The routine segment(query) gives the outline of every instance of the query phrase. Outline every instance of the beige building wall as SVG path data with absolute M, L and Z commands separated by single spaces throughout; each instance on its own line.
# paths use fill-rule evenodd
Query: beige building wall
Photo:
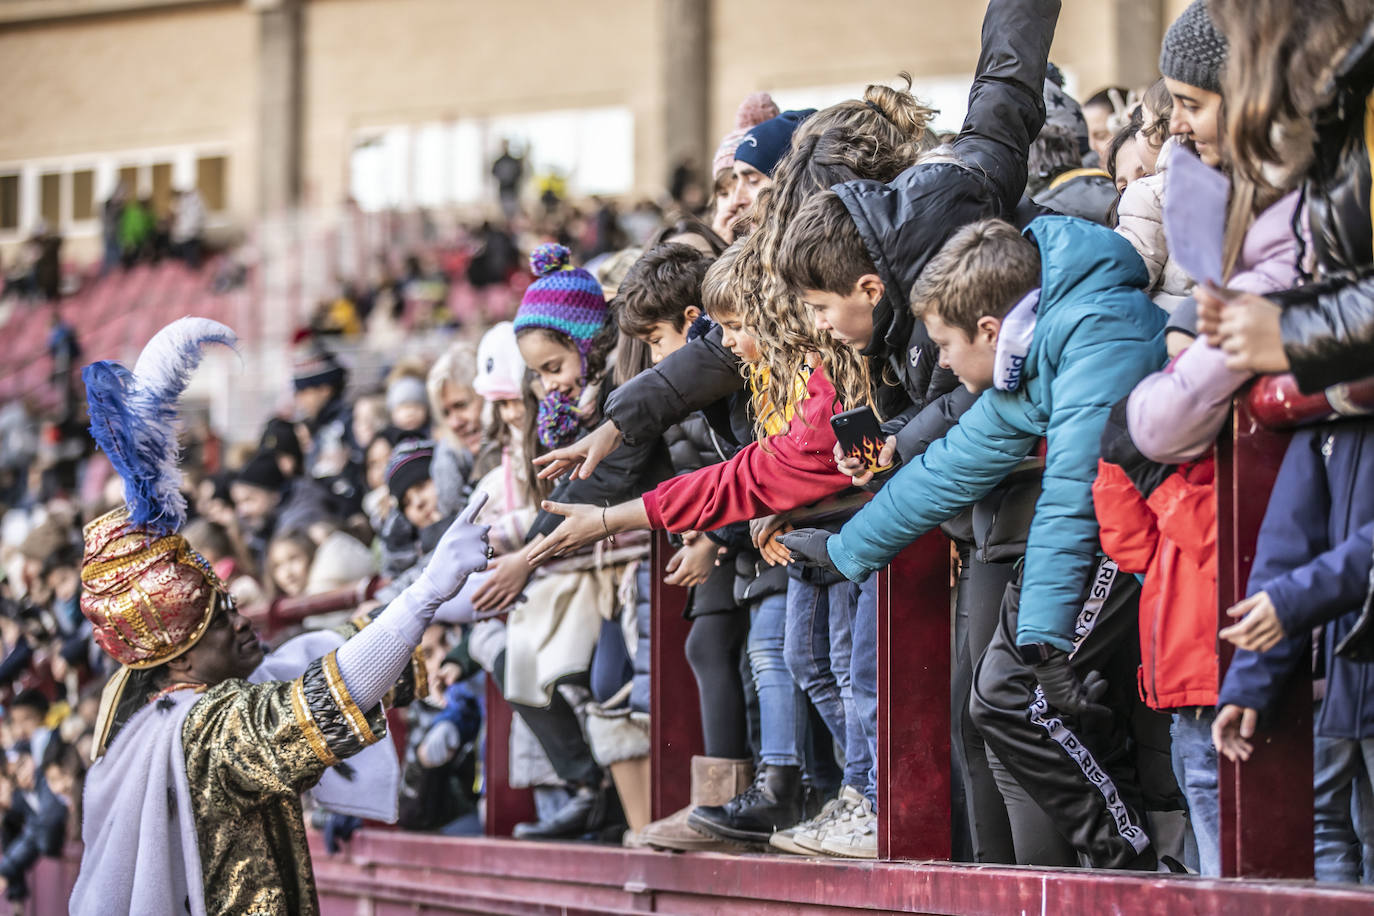
M 350 150 L 359 130 L 570 108 L 626 106 L 634 115 L 635 190 L 654 193 L 668 180 L 663 128 L 677 99 L 663 83 L 663 0 L 584 0 L 562 4 L 534 0 L 307 0 L 303 30 L 302 168 L 305 204 L 333 208 L 347 194 Z M 258 8 L 273 0 L 189 3 L 65 0 L 49 6 L 27 1 L 0 11 L 0 171 L 12 163 L 195 145 L 220 147 L 229 157 L 228 210 L 245 224 L 257 213 L 258 105 Z M 748 91 L 847 85 L 889 80 L 902 69 L 924 78 L 968 79 L 975 63 L 984 4 L 963 0 L 710 0 L 710 40 L 707 80 L 711 131 L 708 150 L 730 126 L 735 106 Z M 1065 0 L 1052 56 L 1082 93 L 1114 81 L 1136 86 L 1152 79 L 1161 31 L 1186 3 L 1182 0 Z M 43 9 L 61 11 L 62 18 L 43 18 Z
M 581 0 L 572 4 L 554 4 L 541 0 L 316 0 L 307 5 L 305 52 L 305 175 L 309 202 L 330 205 L 341 201 L 346 190 L 347 158 L 355 129 L 570 108 L 627 105 L 635 116 L 636 178 L 642 187 L 660 187 L 667 177 L 658 165 L 662 158 L 655 35 L 657 3 L 647 0 Z
M 256 94 L 256 38 L 253 16 L 238 2 L 173 10 L 0 26 L 0 151 L 0 168 L 10 163 L 162 150 L 188 147 L 222 150 L 228 157 L 229 210 L 238 218 L 248 218 L 254 210 L 254 118 Z

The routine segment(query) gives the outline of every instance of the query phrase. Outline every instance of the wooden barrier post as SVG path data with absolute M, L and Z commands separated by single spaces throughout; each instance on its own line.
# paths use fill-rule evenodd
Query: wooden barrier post
M 1312 879 L 1313 873 L 1313 788 L 1312 704 L 1309 662 L 1303 661 L 1273 716 L 1268 718 L 1257 735 L 1255 754 L 1241 766 L 1220 758 L 1220 831 L 1223 875 L 1232 877 Z M 1244 398 L 1238 398 L 1228 435 L 1224 433 L 1217 445 L 1218 569 L 1219 619 L 1222 627 L 1233 622 L 1225 611 L 1244 596 L 1261 523 L 1289 436 L 1264 429 L 1254 421 Z M 1220 642 L 1222 673 L 1233 652 L 1229 643 Z
M 509 782 L 509 750 L 513 711 L 504 698 L 494 679 L 488 676 L 486 680 L 486 725 L 484 771 L 485 834 L 489 837 L 509 837 L 516 824 L 534 819 L 535 811 L 533 792 L 528 789 L 514 789 Z
M 950 552 L 948 539 L 936 529 L 917 540 L 878 574 L 878 745 L 877 776 L 879 857 L 887 859 L 948 859 L 951 854 L 950 692 L 951 674 Z
M 692 623 L 683 617 L 688 590 L 666 584 L 663 580 L 664 567 L 673 550 L 664 531 L 655 531 L 649 561 L 651 565 L 651 779 L 652 795 L 651 816 L 655 820 L 665 817 L 686 806 L 689 802 L 691 756 L 703 753 L 698 693 L 695 677 L 686 658 L 685 642 Z

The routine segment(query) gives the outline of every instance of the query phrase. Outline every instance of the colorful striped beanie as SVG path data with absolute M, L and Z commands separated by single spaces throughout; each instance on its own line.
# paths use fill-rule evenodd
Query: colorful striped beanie
M 553 243 L 539 245 L 530 255 L 530 266 L 537 278 L 526 290 L 514 321 L 516 335 L 528 328 L 542 328 L 555 331 L 570 338 L 585 360 L 593 341 L 606 323 L 608 307 L 599 281 L 588 271 L 570 266 L 571 253 L 567 247 Z

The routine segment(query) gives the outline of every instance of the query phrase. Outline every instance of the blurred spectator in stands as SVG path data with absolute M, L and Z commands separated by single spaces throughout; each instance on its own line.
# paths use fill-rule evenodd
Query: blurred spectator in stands
M 305 456 L 305 471 L 314 478 L 330 478 L 340 474 L 354 460 L 361 466 L 361 454 L 354 454 L 358 449 L 352 437 L 350 406 L 343 396 L 348 374 L 334 354 L 317 335 L 305 329 L 296 335 L 293 368 L 294 398 L 298 419 L 310 437 Z
M 497 184 L 498 196 L 502 210 L 507 220 L 513 219 L 519 211 L 519 200 L 520 186 L 524 173 L 524 158 L 513 155 L 509 140 L 503 140 L 501 153 L 493 163 L 491 173 Z
M 406 372 L 398 375 L 388 383 L 386 393 L 386 406 L 390 425 L 404 431 L 427 434 L 430 422 L 429 407 L 425 383 L 422 377 Z
M 128 190 L 124 181 L 120 180 L 102 206 L 101 217 L 101 232 L 103 256 L 101 270 L 102 275 L 120 263 L 122 255 L 121 226 Z
M 539 198 L 546 217 L 554 215 L 567 195 L 567 179 L 557 168 L 551 168 L 548 172 L 537 178 L 536 185 L 539 192 Z
M 701 183 L 699 163 L 691 156 L 681 160 L 673 170 L 669 182 L 669 194 L 676 205 L 685 212 L 692 213 L 700 212 L 705 203 L 705 192 Z
M 482 441 L 483 431 L 481 419 L 484 402 L 472 386 L 477 374 L 476 349 L 468 342 L 457 342 L 442 354 L 430 368 L 426 383 L 438 438 L 458 445 L 470 455 L 476 455 Z M 483 469 L 476 474 L 486 473 Z
M 173 256 L 183 261 L 192 269 L 198 269 L 201 264 L 206 217 L 206 209 L 197 188 L 189 187 L 179 192 L 176 199 L 170 233 L 171 252 Z
M 28 242 L 34 254 L 33 267 L 33 293 L 48 302 L 56 302 L 60 296 L 61 288 L 61 261 L 60 256 L 63 240 L 60 234 L 44 220 L 40 220 Z
M 155 228 L 155 219 L 150 198 L 130 199 L 121 210 L 119 229 L 119 240 L 123 266 L 128 269 L 137 262 L 150 256 Z

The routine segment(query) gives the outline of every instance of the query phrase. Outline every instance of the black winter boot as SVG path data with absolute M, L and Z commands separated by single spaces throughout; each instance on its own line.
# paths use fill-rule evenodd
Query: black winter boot
M 582 785 L 575 790 L 567 802 L 546 820 L 517 824 L 511 833 L 515 839 L 574 839 L 608 830 L 618 839 L 624 830 L 624 815 L 614 789 L 606 786 Z
M 773 832 L 793 826 L 803 818 L 803 792 L 800 768 L 795 766 L 777 766 L 767 765 L 760 768 L 754 783 L 734 798 L 722 805 L 696 807 L 689 816 L 688 825 L 720 840 L 766 844 Z

